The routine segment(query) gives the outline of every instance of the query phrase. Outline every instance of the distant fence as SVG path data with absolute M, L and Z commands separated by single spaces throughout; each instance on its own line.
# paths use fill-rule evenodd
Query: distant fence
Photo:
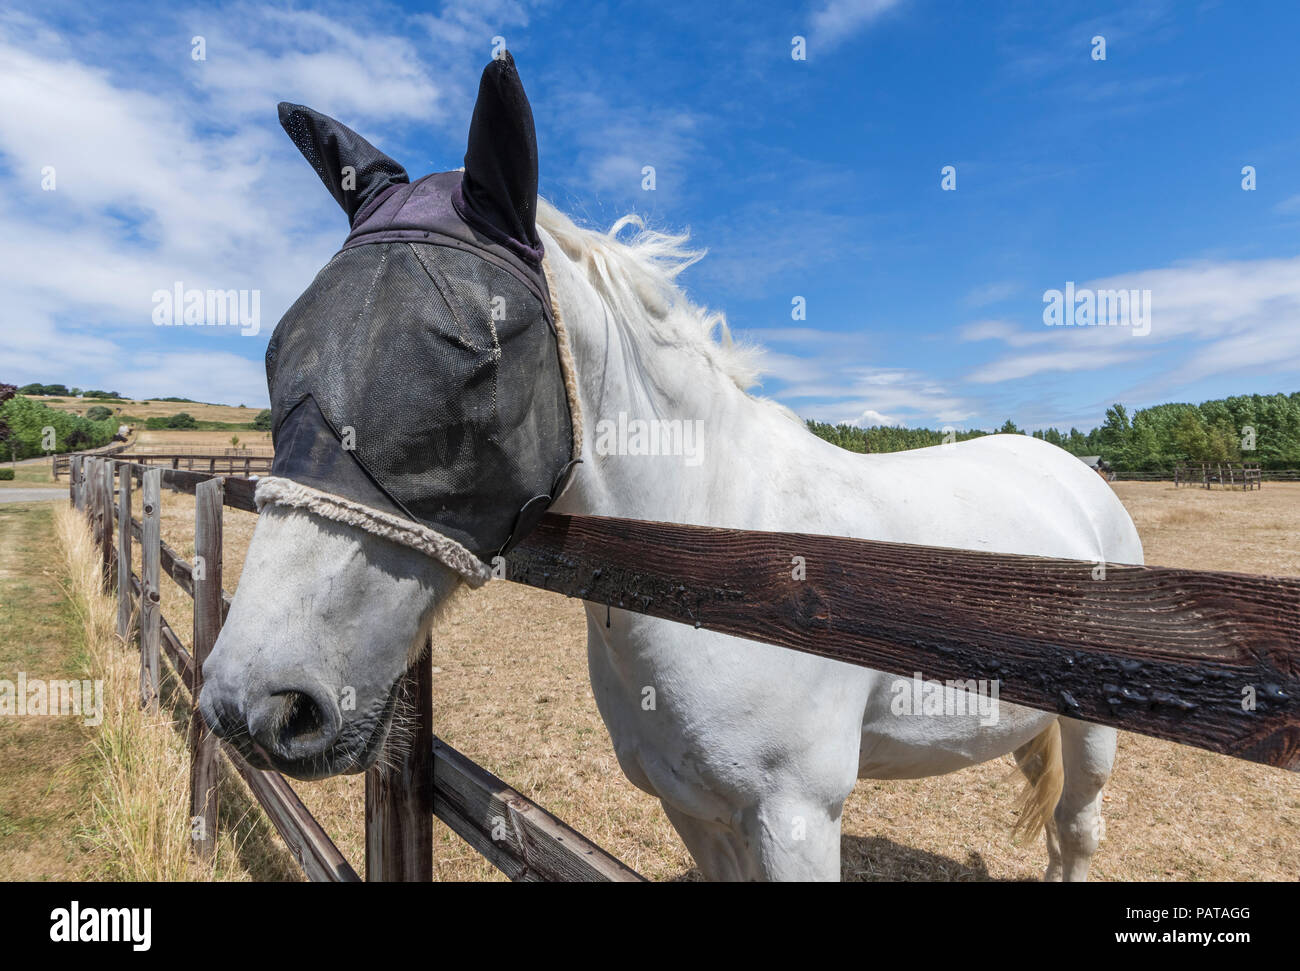
M 216 473 L 245 476 L 270 474 L 274 456 L 273 451 L 232 448 L 218 451 L 210 449 L 200 451 L 154 450 L 138 446 L 122 446 L 113 454 L 114 458 L 144 465 L 168 467 L 174 470 L 198 471 Z M 68 470 L 70 455 L 54 455 L 52 473 L 55 479 Z
M 1284 768 L 1300 770 L 1300 579 L 996 554 L 806 534 L 749 531 L 552 514 L 505 558 L 507 579 L 593 602 L 904 676 L 920 671 L 933 680 L 996 680 L 1006 701 Z M 140 603 L 142 702 L 153 703 L 159 643 L 194 699 L 201 685 L 201 666 L 230 605 L 221 587 L 221 523 L 223 506 L 254 512 L 254 482 L 197 472 L 153 468 L 115 459 L 73 456 L 71 499 L 90 516 L 104 560 L 105 583 L 119 596 L 119 630 L 128 637 L 133 602 Z M 371 769 L 366 778 L 366 879 L 424 880 L 432 875 L 431 819 L 435 814 L 513 880 L 640 880 L 637 874 L 432 735 L 432 663 L 427 657 L 407 674 L 416 704 L 416 740 L 389 773 Z M 215 752 L 222 751 L 248 783 L 309 878 L 355 880 L 356 874 L 280 775 L 253 770 L 233 749 L 218 744 L 193 713 L 192 802 L 207 834 L 215 833 Z M 159 488 L 163 484 L 196 496 L 195 550 L 209 566 L 202 579 L 159 538 Z M 157 613 L 159 576 L 164 570 L 196 601 L 192 653 Z M 130 490 L 136 480 L 144 484 L 144 522 L 130 518 Z M 131 573 L 130 542 L 142 542 L 143 581 Z M 807 576 L 795 580 L 791 557 L 803 557 Z
M 1115 473 L 1112 477 L 1112 481 L 1156 481 L 1173 482 L 1177 485 L 1203 485 L 1201 464 L 1184 464 L 1167 471 L 1127 471 Z M 1229 463 L 1222 463 L 1226 482 L 1239 486 L 1246 472 L 1251 472 L 1255 489 L 1262 482 L 1300 482 L 1300 469 L 1261 469 L 1258 464 L 1233 463 L 1230 477 L 1227 471 Z M 1205 463 L 1205 471 L 1212 474 L 1215 464 Z
M 1201 463 L 1197 465 L 1186 465 L 1175 467 L 1174 486 L 1189 485 L 1199 485 L 1208 490 L 1215 484 L 1230 488 L 1240 488 L 1246 491 L 1262 488 L 1262 474 L 1258 464 Z

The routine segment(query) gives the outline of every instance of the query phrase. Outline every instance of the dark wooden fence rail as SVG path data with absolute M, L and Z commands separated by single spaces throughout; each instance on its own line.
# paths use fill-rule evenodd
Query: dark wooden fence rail
M 689 624 L 905 676 L 918 672 L 933 680 L 997 679 L 1001 699 L 1292 770 L 1300 768 L 1300 579 L 1006 555 L 815 535 L 730 530 L 626 520 L 549 515 L 507 558 L 507 578 L 588 601 Z M 801 557 L 807 578 L 794 580 L 793 557 Z
M 623 520 L 547 515 L 538 529 L 508 555 L 508 579 L 574 597 L 906 676 L 918 671 L 933 680 L 997 679 L 1005 700 L 1289 769 L 1300 769 L 1300 580 L 973 552 L 805 534 L 742 531 Z M 427 661 L 407 674 L 424 734 L 394 775 L 367 777 L 367 879 L 430 879 L 429 819 L 435 814 L 513 879 L 639 880 L 640 876 L 431 734 L 431 684 Z M 155 469 L 119 460 L 126 491 L 133 479 L 144 484 L 145 522 L 129 520 L 129 496 L 118 499 L 119 546 L 140 538 L 147 587 L 131 575 L 128 593 L 146 602 L 140 614 L 195 697 L 199 667 L 156 609 L 158 572 L 165 572 L 196 600 L 195 645 L 210 649 L 229 606 L 228 595 L 194 578 L 194 569 L 157 538 L 157 484 L 197 496 L 200 520 L 219 516 L 222 505 L 255 512 L 253 481 L 178 469 Z M 256 771 L 225 748 L 312 879 L 357 879 L 353 872 L 280 775 Z M 69 499 L 86 512 L 104 549 L 106 583 L 124 559 L 113 562 L 113 460 L 72 457 Z M 196 527 L 196 551 L 212 566 L 212 527 Z M 142 689 L 158 682 L 142 649 Z M 206 598 L 202 633 L 197 590 Z M 795 557 L 807 572 L 798 580 Z

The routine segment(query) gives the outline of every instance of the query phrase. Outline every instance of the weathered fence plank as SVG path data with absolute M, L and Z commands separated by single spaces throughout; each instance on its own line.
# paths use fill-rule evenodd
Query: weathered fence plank
M 106 459 L 98 459 L 97 466 L 101 482 L 99 497 L 100 535 L 103 589 L 107 593 L 115 593 L 115 574 L 116 564 L 114 554 L 113 534 L 115 491 L 115 480 L 113 461 Z
M 640 882 L 644 878 L 440 739 L 434 738 L 434 814 L 512 880 L 528 882 L 559 881 L 595 881 Z
M 398 702 L 412 706 L 412 737 L 402 745 L 395 765 L 379 766 L 367 770 L 365 780 L 366 882 L 429 882 L 432 878 L 433 771 L 432 766 L 432 673 L 430 652 L 426 646 L 423 658 L 406 673 L 397 690 L 406 697 Z
M 202 665 L 217 640 L 222 621 L 222 506 L 223 479 L 214 477 L 196 488 L 194 603 L 192 698 L 194 702 L 190 722 L 191 774 L 191 819 L 194 826 L 194 847 L 201 859 L 210 860 L 215 853 L 218 800 L 218 744 L 199 712 L 197 701 L 202 684 Z
M 184 461 L 188 469 L 193 469 L 195 460 L 206 464 L 206 471 L 198 474 L 202 475 L 219 474 L 234 474 L 241 469 L 244 477 L 251 473 L 266 474 L 270 472 L 273 462 L 273 455 L 215 455 L 208 453 L 196 455 L 172 453 L 147 453 L 131 451 L 118 454 L 119 459 L 142 465 L 168 465 L 173 469 L 181 471 L 180 462 Z
M 131 492 L 131 476 L 126 468 L 122 466 L 118 488 L 117 543 L 117 633 L 124 641 L 129 639 L 132 613 L 132 602 L 130 578 L 132 573 L 131 556 L 132 545 Z
M 254 500 L 256 481 L 234 477 L 223 477 L 225 484 L 223 502 L 228 507 L 256 513 L 257 509 Z M 206 473 L 169 469 L 162 469 L 162 483 L 177 491 L 193 495 L 196 489 L 202 482 L 211 480 L 213 476 Z M 135 463 L 132 467 L 132 474 L 138 479 L 147 467 Z
M 142 490 L 140 627 L 141 666 L 140 671 L 140 698 L 142 706 L 157 712 L 160 671 L 160 650 L 161 592 L 160 569 L 161 537 L 160 470 L 152 469 L 144 472 Z
M 1273 765 L 1300 769 L 1300 579 L 1116 565 L 964 551 L 802 534 L 763 533 L 600 518 L 551 516 L 507 557 L 509 579 L 576 597 L 906 676 L 918 672 L 933 680 L 998 679 L 1001 699 Z M 797 577 L 797 557 L 802 557 L 807 579 Z
M 257 799 L 307 877 L 317 882 L 359 882 L 358 875 L 280 773 L 253 769 L 235 748 L 222 742 L 222 750 Z M 194 666 L 193 660 L 169 626 L 163 619 L 161 624 L 172 665 L 183 683 L 192 686 Z M 134 596 L 140 596 L 143 588 L 138 577 L 131 575 L 131 588 Z
M 166 543 L 160 543 L 160 554 L 161 572 L 171 577 L 182 590 L 192 599 L 194 595 L 193 567 Z M 222 619 L 223 625 L 232 603 L 232 598 L 223 589 L 222 596 Z M 133 535 L 142 539 L 141 526 L 138 522 L 132 521 Z

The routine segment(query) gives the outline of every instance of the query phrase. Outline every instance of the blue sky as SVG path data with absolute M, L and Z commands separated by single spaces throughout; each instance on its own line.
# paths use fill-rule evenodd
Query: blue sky
M 514 53 L 537 115 L 542 192 L 584 224 L 607 226 L 631 210 L 664 229 L 688 228 L 710 254 L 681 278 L 695 302 L 724 311 L 736 335 L 769 348 L 762 392 L 818 420 L 962 427 L 1095 425 L 1116 399 L 1131 406 L 1300 389 L 1300 103 L 1295 50 L 1300 8 L 1290 3 L 962 3 L 931 0 L 815 0 L 806 4 L 562 3 L 95 5 L 54 1 L 0 12 L 0 286 L 0 381 L 45 381 L 261 406 L 267 402 L 261 358 L 274 323 L 343 240 L 345 219 L 276 124 L 277 101 L 302 101 L 355 127 L 417 175 L 459 166 L 477 78 L 499 35 Z M 180 281 L 188 287 L 260 290 L 262 329 L 155 327 L 151 295 Z M 1151 329 L 1044 326 L 1043 293 L 1067 284 L 1151 291 Z M 642 190 L 642 165 L 656 167 L 656 190 Z M 956 191 L 941 189 L 942 168 L 956 167 Z M 791 320 L 793 297 L 806 298 L 807 320 Z M 806 61 L 790 57 L 794 36 L 806 37 Z M 192 37 L 204 37 L 206 60 L 192 59 Z M 1242 167 L 1250 165 L 1258 187 L 1243 191 Z M 54 167 L 55 190 L 41 189 L 45 167 Z M 1105 60 L 1094 60 L 1094 36 L 1105 37 Z

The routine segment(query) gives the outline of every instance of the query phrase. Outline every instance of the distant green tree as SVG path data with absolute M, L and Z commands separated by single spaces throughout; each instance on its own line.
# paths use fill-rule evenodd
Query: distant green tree
M 19 458 L 38 456 L 46 453 L 48 443 L 46 429 L 53 431 L 53 451 L 62 452 L 105 445 L 110 441 L 117 428 L 117 422 L 111 418 L 97 421 L 63 410 L 52 408 L 30 397 L 18 395 L 0 405 L 0 417 L 10 429 L 9 443 L 12 457 Z
M 1196 404 L 1180 403 L 1161 404 L 1131 413 L 1119 402 L 1107 409 L 1104 424 L 1087 432 L 1072 427 L 1067 434 L 1055 428 L 1038 429 L 1032 435 L 1077 455 L 1099 455 L 1118 472 L 1169 471 L 1179 462 L 1257 462 L 1265 469 L 1300 468 L 1300 391 L 1285 394 L 1234 396 Z M 946 439 L 943 432 L 925 428 L 837 425 L 809 421 L 808 426 L 813 433 L 844 448 L 860 452 L 888 452 L 939 444 Z M 947 440 L 962 441 L 989 433 L 977 429 L 952 434 Z M 999 431 L 1013 433 L 1021 430 L 1010 420 Z

